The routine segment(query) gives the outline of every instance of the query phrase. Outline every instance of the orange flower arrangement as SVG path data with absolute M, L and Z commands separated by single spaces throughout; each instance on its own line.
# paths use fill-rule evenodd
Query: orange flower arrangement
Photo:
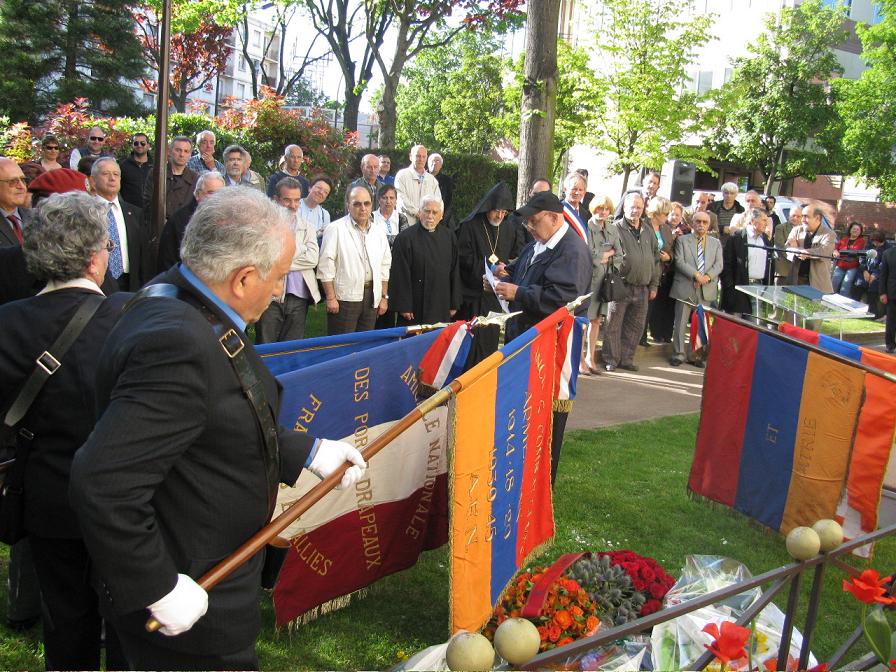
M 595 604 L 575 580 L 560 578 L 552 584 L 548 591 L 542 611 L 537 618 L 531 619 L 536 626 L 541 637 L 540 652 L 568 644 L 578 639 L 594 634 L 601 622 L 596 614 L 597 609 Z M 508 586 L 499 603 L 492 618 L 482 632 L 489 640 L 493 640 L 496 629 L 505 619 L 519 617 L 533 587 L 544 571 L 542 566 L 522 573 Z

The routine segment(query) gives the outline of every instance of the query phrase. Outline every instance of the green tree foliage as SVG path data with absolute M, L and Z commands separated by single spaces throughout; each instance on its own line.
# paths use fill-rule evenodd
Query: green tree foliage
M 588 52 L 580 47 L 574 47 L 563 40 L 559 40 L 557 58 L 558 74 L 553 142 L 554 174 L 559 170 L 565 154 L 574 144 L 591 140 L 587 130 L 595 125 L 605 110 L 605 85 L 595 74 L 589 63 Z M 502 121 L 502 126 L 505 136 L 517 140 L 520 136 L 520 114 L 522 96 L 524 56 L 520 56 L 514 67 L 513 80 L 505 88 L 504 95 L 507 112 Z
M 592 141 L 597 148 L 614 156 L 609 170 L 624 173 L 623 191 L 627 185 L 630 173 L 643 167 L 659 167 L 668 156 L 684 157 L 680 144 L 694 128 L 698 96 L 686 90 L 688 81 L 687 69 L 697 51 L 709 39 L 712 16 L 704 15 L 688 18 L 691 0 L 603 0 L 604 12 L 595 31 L 596 41 L 592 62 L 599 64 L 598 83 L 605 88 L 605 113 L 596 116 L 590 127 Z
M 845 127 L 843 142 L 845 154 L 854 162 L 853 171 L 881 189 L 881 200 L 896 201 L 896 56 L 896 0 L 880 0 L 882 20 L 874 26 L 856 26 L 863 45 L 862 57 L 869 67 L 857 81 L 839 80 L 837 84 L 838 108 Z
M 464 31 L 448 46 L 422 52 L 404 71 L 405 82 L 399 86 L 396 101 L 396 144 L 399 148 L 421 143 L 432 149 L 464 153 L 488 153 L 501 138 L 500 118 L 503 112 L 502 79 L 502 59 L 496 53 L 498 46 L 494 39 L 479 33 Z
M 813 178 L 820 172 L 835 172 L 842 161 L 839 120 L 832 98 L 831 80 L 842 71 L 831 48 L 846 40 L 843 9 L 832 10 L 823 6 L 821 0 L 808 0 L 794 8 L 782 8 L 779 13 L 766 16 L 766 30 L 748 48 L 748 56 L 734 60 L 733 78 L 715 94 L 717 109 L 713 125 L 717 132 L 709 134 L 710 146 L 719 157 L 740 162 L 762 171 L 766 176 L 766 192 L 775 182 L 798 176 Z
M 0 71 L 4 72 L 0 85 L 0 109 L 12 118 L 33 120 L 60 101 L 70 101 L 78 97 L 87 98 L 96 111 L 106 114 L 127 114 L 140 112 L 132 91 L 123 81 L 139 79 L 145 70 L 140 43 L 134 33 L 134 22 L 130 2 L 105 0 L 0 0 Z

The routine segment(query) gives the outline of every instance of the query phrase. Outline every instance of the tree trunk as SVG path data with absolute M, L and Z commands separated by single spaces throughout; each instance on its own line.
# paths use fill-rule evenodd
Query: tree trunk
M 620 198 L 624 196 L 627 190 L 630 177 L 632 169 L 625 166 L 623 174 L 623 180 Z
M 517 201 L 523 204 L 533 180 L 547 176 L 553 164 L 552 155 L 557 79 L 557 40 L 560 0 L 541 0 L 528 5 L 524 78 L 521 106 L 521 122 Z
M 186 110 L 186 104 L 188 96 L 188 92 L 184 90 L 171 90 L 170 93 L 169 99 L 171 106 L 178 112 L 183 114 Z
M 394 148 L 396 128 L 396 104 L 395 100 L 397 89 L 399 82 L 399 77 L 388 76 L 384 78 L 384 85 L 381 99 L 378 104 L 377 109 L 379 121 L 379 128 L 377 146 L 380 148 Z
M 345 95 L 345 105 L 343 111 L 343 131 L 357 131 L 358 124 L 359 110 L 362 93 L 355 93 L 354 89 L 346 86 L 344 91 Z

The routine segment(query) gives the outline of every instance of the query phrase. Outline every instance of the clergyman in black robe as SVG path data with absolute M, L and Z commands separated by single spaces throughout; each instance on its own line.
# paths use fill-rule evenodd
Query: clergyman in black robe
M 504 182 L 499 182 L 488 192 L 474 209 L 459 225 L 458 234 L 459 265 L 463 290 L 463 299 L 458 318 L 469 320 L 476 316 L 485 316 L 491 311 L 502 312 L 497 298 L 492 291 L 483 289 L 484 266 L 487 262 L 493 268 L 499 263 L 507 264 L 518 256 L 526 241 L 523 228 L 507 218 L 508 211 L 513 210 L 515 205 L 510 187 Z M 469 368 L 497 350 L 499 341 L 500 329 L 497 325 L 474 328 L 473 344 L 465 366 Z
M 392 264 L 390 274 L 390 305 L 398 314 L 398 325 L 428 324 L 451 321 L 460 306 L 461 296 L 457 242 L 454 233 L 440 224 L 443 212 L 442 200 L 434 197 L 424 197 L 418 212 L 418 223 L 402 231 L 396 236 L 392 251 Z

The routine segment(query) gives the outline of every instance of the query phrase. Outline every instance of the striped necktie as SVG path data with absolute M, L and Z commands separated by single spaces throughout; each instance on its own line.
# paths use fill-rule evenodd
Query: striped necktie
M 703 238 L 698 238 L 696 242 L 697 242 L 697 269 L 699 273 L 704 274 L 705 270 L 705 266 L 704 243 Z

